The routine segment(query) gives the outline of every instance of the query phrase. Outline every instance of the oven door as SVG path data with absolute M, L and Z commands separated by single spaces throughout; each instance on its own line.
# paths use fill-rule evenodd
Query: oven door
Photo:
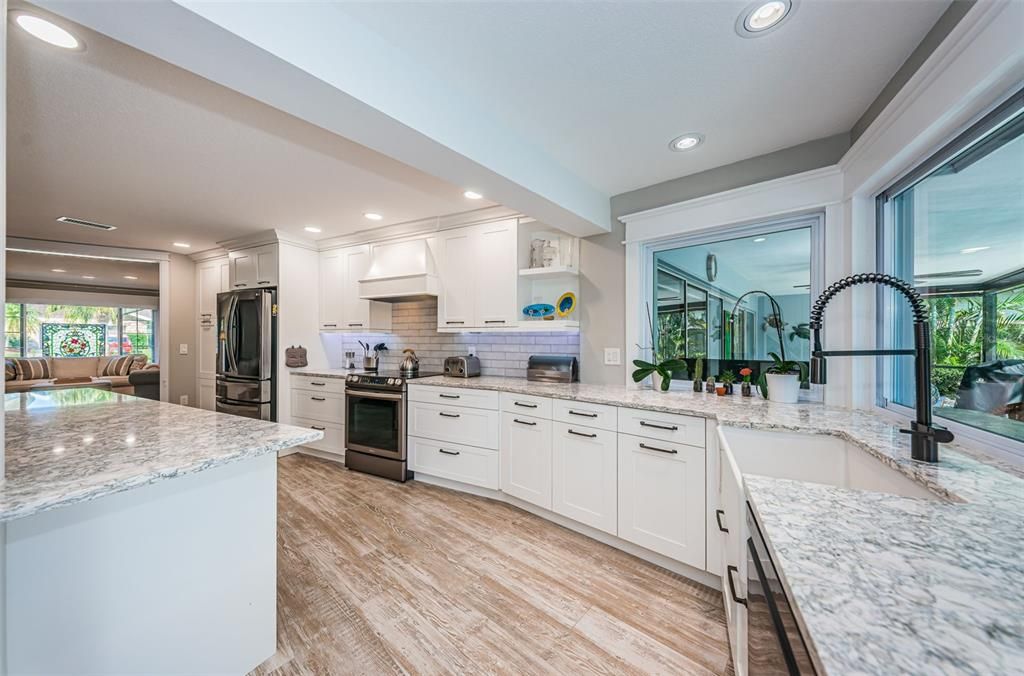
M 346 449 L 402 461 L 406 460 L 406 415 L 405 396 L 401 393 L 346 389 Z
M 749 536 L 747 541 L 749 558 L 747 565 L 746 611 L 748 648 L 747 654 L 749 676 L 773 675 L 788 675 L 793 676 L 817 673 L 813 664 L 808 647 L 797 623 L 796 618 L 753 512 L 748 505 L 747 523 Z

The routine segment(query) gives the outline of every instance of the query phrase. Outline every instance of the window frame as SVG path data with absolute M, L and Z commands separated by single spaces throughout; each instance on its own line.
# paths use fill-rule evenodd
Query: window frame
M 893 182 L 875 196 L 875 270 L 884 273 L 892 268 L 894 252 L 886 231 L 894 217 L 894 198 L 911 188 L 1014 116 L 1024 112 L 1024 88 L 1020 88 L 949 141 Z M 1024 464 L 1024 442 L 939 416 L 937 422 L 951 431 L 957 436 L 968 440 L 990 454 L 1009 461 L 1018 466 Z M 893 356 L 878 356 L 875 361 L 875 411 L 905 419 L 913 419 L 916 413 L 914 408 L 891 400 L 893 385 Z M 879 285 L 875 294 L 878 309 L 875 340 L 878 347 L 893 346 L 891 320 L 895 302 L 903 303 L 903 299 L 895 299 Z
M 117 306 L 117 338 L 118 352 L 116 356 L 122 356 L 136 353 L 125 353 L 123 349 L 124 345 L 124 318 L 125 310 L 135 310 L 137 318 L 139 310 L 148 309 L 152 312 L 151 327 L 151 350 L 153 354 L 152 364 L 159 363 L 159 351 L 157 347 L 158 327 L 158 313 L 157 309 L 135 306 L 131 307 Z M 19 305 L 20 358 L 26 358 L 27 340 L 25 305 L 48 305 L 44 303 L 13 303 L 9 302 L 4 305 Z M 62 305 L 82 307 L 93 307 L 95 306 L 79 305 L 72 303 L 66 303 Z

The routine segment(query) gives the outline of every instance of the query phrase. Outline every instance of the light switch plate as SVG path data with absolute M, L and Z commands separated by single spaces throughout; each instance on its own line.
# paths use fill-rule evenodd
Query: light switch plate
M 621 365 L 621 352 L 620 348 L 605 347 L 604 350 L 604 365 Z
M 182 343 L 183 344 L 179 344 L 179 354 L 182 355 L 186 355 L 189 353 L 188 348 L 188 344 Z

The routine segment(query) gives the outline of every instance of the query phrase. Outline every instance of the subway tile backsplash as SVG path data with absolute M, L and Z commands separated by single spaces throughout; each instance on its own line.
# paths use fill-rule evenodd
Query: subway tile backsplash
M 421 371 L 441 371 L 445 357 L 465 354 L 471 352 L 480 358 L 483 375 L 525 377 L 528 357 L 534 354 L 553 354 L 579 356 L 580 346 L 578 333 L 561 332 L 499 333 L 437 333 L 437 300 L 420 301 L 392 304 L 392 331 L 380 333 L 321 333 L 321 340 L 331 368 L 343 368 L 347 366 L 344 355 L 346 351 L 356 352 L 356 366 L 360 367 L 363 353 L 359 340 L 372 345 L 381 342 L 388 344 L 389 350 L 381 360 L 381 368 L 397 368 L 403 358 L 402 349 L 413 348 L 419 357 Z

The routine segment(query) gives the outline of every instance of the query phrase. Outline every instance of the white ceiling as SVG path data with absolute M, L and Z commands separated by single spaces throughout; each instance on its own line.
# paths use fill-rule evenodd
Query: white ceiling
M 6 275 L 8 280 L 23 280 L 39 282 L 152 290 L 159 290 L 159 266 L 156 262 L 150 263 L 22 252 L 6 251 Z M 138 278 L 134 280 L 125 279 L 126 275 Z M 52 269 L 61 269 L 65 272 L 53 272 Z M 95 279 L 84 279 L 84 275 L 91 276 Z
M 72 27 L 88 48 L 83 52 L 66 52 L 37 41 L 11 24 L 8 30 L 8 234 L 16 236 L 175 251 L 172 241 L 190 242 L 192 252 L 214 247 L 215 242 L 271 228 L 314 239 L 491 205 L 490 201 L 464 199 L 464 187 L 453 185 L 85 28 Z M 117 225 L 118 230 L 105 233 L 55 222 L 62 215 Z M 362 217 L 367 210 L 386 216 L 376 224 Z M 323 233 L 316 235 L 303 231 L 305 225 L 319 226 Z
M 417 62 L 452 83 L 467 100 L 483 103 L 512 132 L 545 149 L 552 159 L 608 195 L 612 195 L 849 130 L 947 7 L 947 0 L 832 0 L 802 0 L 781 28 L 758 39 L 740 39 L 733 26 L 749 0 L 673 2 L 338 2 L 336 10 L 356 19 Z M 686 154 L 668 151 L 669 140 L 687 131 L 706 134 L 706 144 Z M 422 101 L 440 112 L 450 101 Z M 364 56 L 370 64 L 385 57 L 371 53 Z

